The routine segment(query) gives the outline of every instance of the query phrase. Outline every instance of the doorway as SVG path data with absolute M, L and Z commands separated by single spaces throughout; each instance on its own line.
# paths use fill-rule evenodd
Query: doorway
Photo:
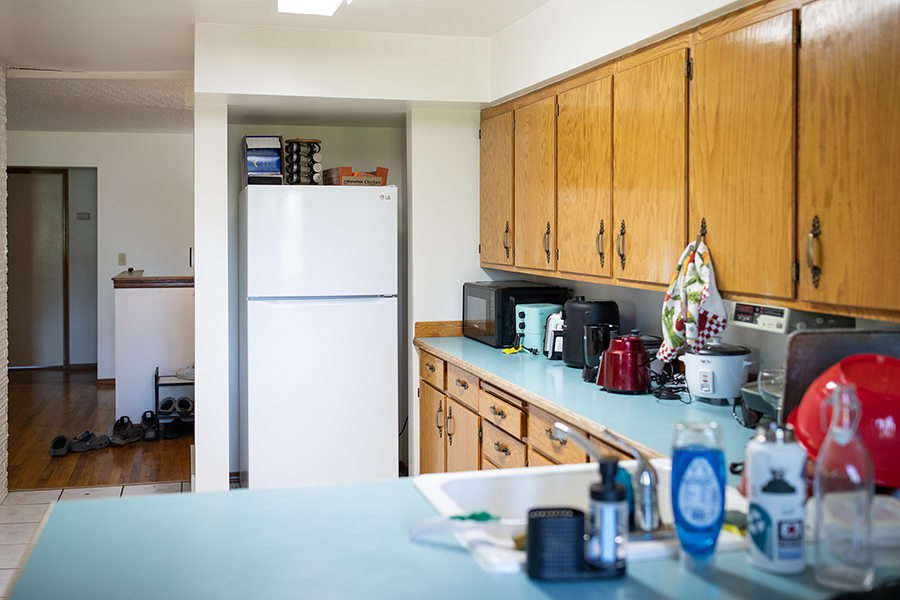
M 97 170 L 88 168 L 55 169 L 8 168 L 8 256 L 9 368 L 93 368 L 97 360 L 97 237 L 96 217 L 97 195 Z

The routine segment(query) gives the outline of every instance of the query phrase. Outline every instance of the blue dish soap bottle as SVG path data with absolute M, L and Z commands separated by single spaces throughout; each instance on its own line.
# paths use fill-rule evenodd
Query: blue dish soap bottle
M 672 503 L 676 529 L 682 549 L 681 555 L 683 563 L 690 567 L 702 567 L 712 564 L 716 543 L 724 521 L 725 473 L 725 463 L 722 431 L 716 422 L 706 423 L 676 423 L 673 450 L 672 481 Z

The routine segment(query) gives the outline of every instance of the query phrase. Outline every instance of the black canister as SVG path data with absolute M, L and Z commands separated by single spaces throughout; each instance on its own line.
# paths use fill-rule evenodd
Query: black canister
M 610 324 L 614 326 L 617 334 L 619 325 L 619 314 L 617 302 L 611 301 L 586 301 L 582 295 L 566 302 L 564 308 L 564 316 L 563 335 L 564 339 L 562 357 L 565 364 L 570 367 L 581 368 L 585 367 L 584 325 Z

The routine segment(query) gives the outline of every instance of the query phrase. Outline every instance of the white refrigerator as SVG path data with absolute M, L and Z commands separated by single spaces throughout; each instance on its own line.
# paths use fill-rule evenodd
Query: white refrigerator
M 242 486 L 256 489 L 290 487 L 398 478 L 398 279 L 397 190 L 395 186 L 374 187 L 250 185 L 240 193 L 240 334 L 241 338 L 240 475 Z

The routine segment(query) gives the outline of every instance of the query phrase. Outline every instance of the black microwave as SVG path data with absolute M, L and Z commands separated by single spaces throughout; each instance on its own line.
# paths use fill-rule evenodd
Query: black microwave
M 515 336 L 515 306 L 519 304 L 540 303 L 550 303 L 564 305 L 571 295 L 568 288 L 521 281 L 484 281 L 465 283 L 463 289 L 463 335 L 496 348 L 512 347 Z

